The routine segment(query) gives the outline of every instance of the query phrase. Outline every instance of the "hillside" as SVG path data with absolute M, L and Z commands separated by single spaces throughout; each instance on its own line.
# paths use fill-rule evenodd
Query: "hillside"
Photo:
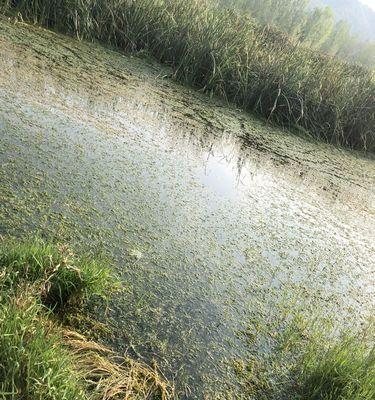
M 338 20 L 347 20 L 352 26 L 352 32 L 358 34 L 362 40 L 375 40 L 375 12 L 370 8 L 362 3 L 358 0 L 311 0 L 311 6 L 330 6 L 333 10 Z

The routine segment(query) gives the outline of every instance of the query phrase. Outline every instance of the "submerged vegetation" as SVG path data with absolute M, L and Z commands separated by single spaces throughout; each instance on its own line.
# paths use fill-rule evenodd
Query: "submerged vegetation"
M 63 313 L 94 296 L 107 297 L 117 285 L 108 268 L 93 260 L 76 258 L 66 247 L 57 247 L 38 240 L 26 243 L 0 242 L 0 399 L 59 400 L 90 400 L 127 398 L 132 399 L 166 399 L 170 397 L 169 389 L 155 368 L 149 368 L 128 358 L 118 357 L 107 348 L 87 339 L 72 329 L 61 324 L 62 317 L 55 312 Z
M 88 339 L 78 333 L 79 327 L 71 313 L 74 308 L 80 309 L 83 303 L 97 296 L 106 299 L 117 285 L 108 268 L 104 267 L 104 262 L 75 256 L 68 247 L 51 245 L 38 240 L 26 243 L 10 242 L 0 242 L 0 395 L 0 399 L 12 399 L 25 398 L 33 400 L 40 399 L 115 399 L 120 398 L 139 399 L 158 398 L 164 399 L 173 397 L 173 392 L 167 385 L 155 368 L 149 368 L 127 357 L 118 357 L 107 348 Z M 102 40 L 125 49 L 135 51 L 144 48 L 151 52 L 164 62 L 171 63 L 176 71 L 176 76 L 215 93 L 223 95 L 280 123 L 287 125 L 297 123 L 292 119 L 282 119 L 283 112 L 282 101 L 291 101 L 286 96 L 293 95 L 282 84 L 274 99 L 272 95 L 272 83 L 274 78 L 278 76 L 277 61 L 273 57 L 269 37 L 271 30 L 260 31 L 252 22 L 245 19 L 249 24 L 246 28 L 241 25 L 242 17 L 229 13 L 210 14 L 207 7 L 205 19 L 200 15 L 195 15 L 189 2 L 182 3 L 176 0 L 170 10 L 170 16 L 162 7 L 163 1 L 146 3 L 154 5 L 155 16 L 163 12 L 163 20 L 152 19 L 141 7 L 146 1 L 132 2 L 118 1 L 118 7 L 126 5 L 133 8 L 124 8 L 123 13 L 110 15 L 109 8 L 111 2 L 76 1 L 53 1 L 25 2 L 19 1 L 5 2 L 0 0 L 1 4 L 13 7 L 18 7 L 22 17 L 61 30 L 76 34 L 81 38 Z M 44 147 L 38 152 L 32 151 L 20 159 L 29 164 L 33 173 L 23 176 L 25 182 L 17 182 L 17 177 L 24 168 L 5 167 L 4 163 L 5 190 L 3 214 L 4 223 L 3 232 L 29 231 L 31 221 L 47 235 L 55 230 L 57 224 L 53 221 L 60 221 L 62 216 L 68 216 L 64 230 L 69 231 L 69 237 L 79 242 L 83 238 L 90 242 L 91 248 L 95 248 L 97 244 L 95 233 L 99 232 L 105 236 L 106 245 L 118 239 L 116 250 L 119 254 L 127 244 L 125 229 L 135 231 L 141 224 L 126 225 L 130 219 L 124 218 L 124 202 L 117 199 L 126 199 L 128 209 L 132 209 L 131 218 L 145 207 L 138 193 L 143 190 L 143 186 L 134 186 L 134 199 L 123 196 L 129 189 L 128 181 L 122 179 L 126 174 L 136 178 L 131 183 L 143 179 L 145 174 L 131 175 L 133 172 L 122 159 L 119 163 L 109 165 L 108 160 L 115 153 L 100 151 L 90 153 L 89 148 L 93 142 L 89 141 L 89 146 L 81 148 L 82 153 L 93 155 L 88 161 L 91 165 L 94 158 L 98 170 L 122 170 L 125 175 L 116 176 L 116 184 L 111 184 L 111 174 L 103 175 L 92 173 L 84 159 L 73 160 L 73 169 L 82 170 L 82 175 L 71 175 L 66 173 L 67 167 L 72 161 L 61 147 L 61 158 L 65 161 L 59 165 L 60 160 L 46 153 L 55 155 L 57 146 L 48 147 L 54 151 L 46 152 Z M 371 343 L 362 340 L 362 336 L 346 335 L 335 337 L 320 333 L 327 326 L 319 327 L 320 332 L 312 332 L 312 320 L 304 321 L 296 319 L 288 327 L 283 326 L 274 333 L 275 326 L 261 326 L 268 341 L 259 350 L 267 349 L 270 342 L 276 335 L 279 339 L 266 359 L 262 351 L 254 352 L 254 357 L 244 362 L 235 365 L 239 380 L 243 382 L 244 393 L 238 396 L 242 399 L 274 399 L 281 400 L 280 392 L 286 393 L 285 399 L 342 400 L 352 399 L 370 400 L 374 398 L 374 353 Z M 121 328 L 125 329 L 141 320 L 142 329 L 154 333 L 156 324 L 161 332 L 168 324 L 174 332 L 183 331 L 184 326 L 177 324 L 173 325 L 164 309 L 176 319 L 185 318 L 189 331 L 195 334 L 201 327 L 196 323 L 197 319 L 186 318 L 191 311 L 206 312 L 202 308 L 203 301 L 199 301 L 204 290 L 211 294 L 205 285 L 201 291 L 191 290 L 191 285 L 202 284 L 202 278 L 206 275 L 194 274 L 195 278 L 190 282 L 191 269 L 184 269 L 182 292 L 170 292 L 167 283 L 175 286 L 175 282 L 162 279 L 154 280 L 148 270 L 142 275 L 142 267 L 138 261 L 154 250 L 143 245 L 139 250 L 130 251 L 128 255 L 134 259 L 136 280 L 128 282 L 130 295 L 123 298 L 122 308 L 137 309 L 131 315 L 134 319 L 122 319 L 122 314 L 117 318 L 122 320 Z M 54 166 L 59 173 L 53 174 L 54 178 L 60 179 L 63 183 L 46 194 L 36 182 L 50 180 L 48 174 L 41 179 L 39 164 L 35 177 L 31 159 L 39 160 L 42 156 L 47 166 Z M 233 20 L 238 22 L 237 29 L 248 29 L 248 33 L 264 35 L 262 40 L 255 36 L 251 36 L 254 40 L 254 49 L 247 47 L 226 27 L 226 34 L 220 25 L 215 25 L 216 18 L 223 18 L 228 24 Z M 227 268 L 228 263 L 215 262 L 212 270 L 208 264 L 197 264 L 206 273 L 212 276 L 212 283 L 218 276 L 226 278 L 222 280 L 223 288 L 233 284 L 233 278 Z M 43 119 L 38 127 L 22 130 L 17 124 L 14 130 L 5 126 L 5 134 L 14 137 L 25 135 L 24 145 L 31 147 L 33 134 L 45 125 L 47 132 L 55 127 L 47 119 Z M 196 246 L 192 240 L 183 241 L 181 245 L 195 253 L 194 258 L 205 257 L 207 251 L 211 251 L 211 246 L 207 247 L 200 230 L 194 230 L 194 234 L 202 244 L 202 250 Z M 152 285 L 160 292 L 165 292 L 167 296 L 155 298 L 159 306 L 156 314 L 147 313 L 148 299 L 144 299 Z M 369 147 L 372 132 L 369 120 L 369 135 L 363 143 L 354 141 L 355 136 L 347 141 L 340 141 L 341 136 L 326 137 L 326 139 L 358 147 Z M 177 347 L 181 347 L 181 358 L 183 362 L 189 357 L 181 337 L 187 341 L 194 340 L 191 335 L 173 336 Z M 164 214 L 160 207 L 152 207 L 149 213 L 147 208 L 142 223 L 148 218 L 150 225 L 157 224 L 160 220 L 150 218 L 157 209 L 162 217 L 171 214 L 175 220 L 175 214 L 169 211 Z M 253 264 L 244 264 L 245 274 L 247 266 L 259 264 L 263 267 L 255 245 L 249 249 L 246 258 L 253 258 Z M 85 187 L 81 188 L 82 179 L 95 177 L 100 178 L 91 191 Z M 103 214 L 91 211 L 90 199 L 98 199 L 102 201 Z M 154 262 L 151 270 L 158 270 L 160 265 L 170 266 L 169 270 L 177 269 L 179 263 L 175 262 L 176 258 L 171 257 L 171 264 Z M 258 107 L 253 106 L 245 101 L 246 93 L 251 97 L 253 88 L 259 96 Z M 103 190 L 110 192 L 109 188 L 116 188 L 117 197 L 111 203 L 106 196 L 102 196 Z M 161 249 L 169 257 L 174 247 L 181 248 L 172 238 L 170 247 L 166 246 Z M 150 279 L 151 284 L 138 288 L 140 296 L 133 295 L 132 286 L 140 286 L 141 281 Z M 288 74 L 285 84 L 294 78 L 283 63 L 288 61 L 286 57 L 279 62 Z M 190 348 L 197 348 L 193 356 L 204 350 L 201 343 L 197 341 Z M 81 217 L 88 224 L 79 229 L 73 224 Z M 63 137 L 61 130 L 55 129 L 55 143 L 62 141 Z M 254 329 L 249 329 L 246 335 L 248 342 L 254 342 Z M 60 192 L 68 187 L 71 197 L 61 199 Z M 172 25 L 171 33 L 158 29 L 168 22 Z M 265 107 L 265 97 L 273 106 L 267 114 L 261 107 Z M 169 352 L 168 341 L 171 336 L 165 335 L 161 344 Z M 221 38 L 229 38 L 233 47 L 222 46 Z M 72 135 L 67 137 L 70 143 L 77 131 L 69 128 L 73 125 L 67 125 L 67 129 Z M 135 31 L 130 31 L 138 17 L 139 24 L 138 36 Z M 364 100 L 371 106 L 371 86 Z M 301 112 L 305 122 L 305 113 L 312 111 L 303 104 Z M 169 241 L 169 236 L 165 234 L 166 230 L 160 230 L 159 237 Z M 274 241 L 264 240 L 264 248 L 272 248 Z M 319 63 L 325 60 L 321 59 L 314 70 L 316 77 L 320 79 Z M 188 298 L 191 304 L 188 312 L 182 307 Z M 299 65 L 296 78 L 303 77 L 302 73 L 303 65 Z M 182 293 L 189 292 L 189 296 L 178 299 L 175 293 Z M 183 210 L 186 202 L 177 201 L 174 197 L 174 202 Z M 42 139 L 51 144 L 53 135 L 48 134 Z M 176 380 L 180 379 L 182 369 L 175 368 Z M 258 287 L 246 287 L 251 297 Z M 186 218 L 185 232 L 191 230 L 190 221 Z M 235 295 L 242 301 L 237 286 L 233 286 Z M 180 44 L 181 48 L 176 53 L 180 58 L 173 58 L 173 52 Z M 113 221 L 121 223 L 121 231 L 115 229 Z M 24 188 L 29 191 L 24 200 L 21 195 Z M 134 169 L 143 172 L 138 163 L 134 163 Z M 250 56 L 247 61 L 243 58 L 245 49 Z M 132 242 L 136 242 L 144 234 L 143 230 Z M 217 330 L 225 329 L 225 324 L 217 324 Z M 64 184 L 69 180 L 77 185 L 73 187 Z M 65 205 L 60 207 L 55 206 L 55 198 L 60 206 L 59 199 Z M 213 269 L 220 269 L 220 275 L 214 276 Z M 295 58 L 299 58 L 298 51 L 306 51 L 298 46 Z M 280 49 L 291 44 L 279 42 Z M 117 219 L 112 219 L 107 210 L 111 210 Z M 15 151 L 13 147 L 9 153 L 11 161 Z M 150 194 L 154 193 L 150 184 L 146 189 Z M 300 258 L 290 265 L 297 268 Z M 314 80 L 311 76 L 311 87 L 317 88 Z M 35 108 L 35 112 L 38 121 L 40 108 Z M 317 236 L 317 230 L 313 229 L 310 237 Z M 266 208 L 271 209 L 273 203 L 266 202 Z M 114 235 L 107 234 L 106 228 L 114 231 Z M 201 21 L 201 25 L 195 27 L 193 21 Z M 119 152 L 125 153 L 126 147 L 119 147 Z M 203 358 L 198 357 L 195 366 L 202 362 Z M 349 89 L 356 86 L 349 79 Z M 174 352 L 170 352 L 170 359 L 177 357 Z M 148 169 L 150 165 L 148 158 L 144 164 Z M 89 324 L 90 315 L 82 322 Z M 337 89 L 341 81 L 331 85 Z M 104 226 L 102 219 L 108 220 L 108 226 Z M 263 324 L 265 318 L 259 318 L 259 325 Z M 366 115 L 370 115 L 373 108 L 369 107 Z M 228 229 L 228 236 L 237 231 Z M 184 263 L 189 264 L 191 258 L 185 258 Z M 341 76 L 337 70 L 337 75 L 332 75 L 341 80 Z M 24 26 L 20 32 L 27 32 L 28 28 Z M 220 212 L 220 217 L 225 222 L 224 213 Z M 299 238 L 303 237 L 304 232 L 298 231 Z M 202 202 L 195 201 L 198 207 L 202 207 Z M 45 225 L 42 218 L 38 219 L 40 215 L 48 221 Z M 335 268 L 339 275 L 344 269 Z M 316 246 L 312 241 L 311 247 L 315 252 Z M 17 154 L 24 154 L 17 146 Z M 213 80 L 206 82 L 210 73 Z M 140 331 L 134 330 L 133 339 Z M 46 59 L 52 56 L 46 50 Z M 334 110 L 337 105 L 328 102 L 331 106 Z M 77 124 L 77 118 L 73 118 L 72 124 Z M 353 67 L 346 66 L 349 74 Z M 328 84 L 323 88 L 330 93 Z M 236 75 L 235 71 L 239 71 L 245 75 Z M 288 232 L 284 236 L 291 236 L 288 230 L 279 232 Z M 293 58 L 292 65 L 297 65 L 297 61 Z M 317 215 L 312 212 L 310 221 Z M 337 252 L 336 246 L 329 255 Z M 170 304 L 165 301 L 166 297 L 170 297 Z M 213 358 L 212 365 L 220 360 Z M 328 163 L 332 166 L 330 159 L 323 159 Z M 141 207 L 136 208 L 136 202 L 141 203 Z M 84 330 L 91 337 L 93 332 Z M 365 69 L 359 69 L 367 77 Z M 210 328 L 204 334 L 211 335 Z M 237 386 L 237 381 L 233 379 L 233 386 Z M 273 192 L 265 191 L 268 197 Z M 332 237 L 339 231 L 332 231 Z M 306 241 L 299 241 L 299 247 Z M 66 18 L 58 19 L 63 16 L 66 11 Z M 241 60 L 245 64 L 235 64 Z M 341 68 L 347 64 L 337 64 Z M 238 94 L 234 89 L 238 84 Z M 97 132 L 92 136 L 97 140 Z M 273 296 L 269 291 L 265 296 Z M 222 297 L 226 302 L 230 297 Z M 218 352 L 223 351 L 218 344 Z M 310 113 L 306 120 L 311 121 Z M 311 96 L 307 90 L 304 95 Z M 272 233 L 277 231 L 276 224 Z M 15 27 L 13 31 L 20 35 Z M 359 94 L 355 92 L 357 102 Z M 141 342 L 145 336 L 139 336 Z M 162 163 L 167 163 L 166 156 Z M 266 283 L 269 275 L 265 274 Z M 122 267 L 127 261 L 118 265 Z M 48 4 L 55 5 L 50 9 Z M 40 30 L 34 29 L 37 35 Z M 305 88 L 300 86 L 301 93 Z M 233 79 L 227 81 L 223 77 Z M 232 92 L 224 92 L 232 88 Z M 71 214 L 67 210 L 75 210 Z M 113 8 L 117 5 L 112 1 Z M 49 38 L 56 35 L 48 34 Z M 215 221 L 210 219 L 212 226 Z M 165 267 L 161 272 L 164 276 Z M 88 138 L 82 135 L 84 141 Z M 145 200 L 150 201 L 150 195 Z M 259 303 L 263 297 L 258 297 Z M 246 307 L 248 301 L 243 301 Z M 169 307 L 174 302 L 175 307 Z M 66 71 L 71 72 L 70 66 Z M 168 224 L 166 218 L 163 223 Z M 17 120 L 19 115 L 15 112 Z M 143 185 L 150 182 L 146 180 Z M 219 318 L 224 317 L 218 313 Z M 254 75 L 257 70 L 259 75 Z M 327 127 L 326 132 L 331 132 Z M 257 214 L 259 209 L 255 207 Z M 91 224 L 95 225 L 95 231 Z
M 146 50 L 160 61 L 173 67 L 175 77 L 207 92 L 215 94 L 234 102 L 241 108 L 252 111 L 282 126 L 289 127 L 298 126 L 308 131 L 312 135 L 328 142 L 369 151 L 375 151 L 375 84 L 373 72 L 360 66 L 347 64 L 309 49 L 290 40 L 287 35 L 266 27 L 261 27 L 248 17 L 233 11 L 214 7 L 211 2 L 203 0 L 74 0 L 70 1 L 50 0 L 0 0 L 0 10 L 16 14 L 29 21 L 75 35 L 79 38 L 100 41 L 127 51 Z
M 19 244 L 13 241 L 1 242 L 0 248 L 0 398 L 5 399 L 102 400 L 126 398 L 133 399 L 173 399 L 173 391 L 160 376 L 156 368 L 150 368 L 128 358 L 118 357 L 109 349 L 86 338 L 62 323 L 64 313 L 71 311 L 84 299 L 89 300 L 94 296 L 106 297 L 113 289 L 115 282 L 108 269 L 96 261 L 82 260 L 74 256 L 65 246 L 59 247 L 36 240 Z M 235 369 L 244 394 L 250 399 L 276 399 L 284 393 L 288 399 L 331 400 L 372 400 L 375 395 L 375 353 L 368 341 L 369 332 L 357 336 L 346 334 L 339 340 L 331 335 L 331 328 L 308 321 L 297 313 L 287 324 L 281 315 L 282 324 L 273 334 L 266 325 L 253 322 L 244 335 L 251 351 L 264 345 L 257 339 L 268 336 L 268 347 L 272 343 L 272 349 L 265 358 L 254 352 L 247 362 L 235 362 Z

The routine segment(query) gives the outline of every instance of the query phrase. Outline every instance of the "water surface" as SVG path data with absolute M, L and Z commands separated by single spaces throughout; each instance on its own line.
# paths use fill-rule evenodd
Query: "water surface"
M 375 163 L 363 156 L 291 135 L 217 101 L 213 101 L 167 80 L 168 71 L 156 64 L 125 56 L 92 44 L 85 44 L 39 29 L 0 20 L 0 234 L 22 236 L 35 233 L 69 243 L 78 250 L 105 253 L 123 279 L 125 289 L 111 304 L 110 320 L 117 334 L 112 344 L 118 349 L 149 361 L 155 358 L 168 378 L 174 379 L 181 397 L 198 398 L 233 381 L 229 360 L 246 356 L 246 349 L 238 334 L 259 309 L 269 320 L 278 314 L 282 305 L 299 301 L 308 315 L 316 310 L 334 315 L 338 323 L 358 323 L 374 310 L 375 223 L 374 204 Z

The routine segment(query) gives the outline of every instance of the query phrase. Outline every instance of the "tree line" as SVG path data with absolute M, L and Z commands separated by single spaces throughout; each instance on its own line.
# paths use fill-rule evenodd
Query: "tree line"
M 337 57 L 350 62 L 357 62 L 371 68 L 375 68 L 375 41 L 361 41 L 356 35 L 351 33 L 351 26 L 349 22 L 342 20 L 336 22 L 333 10 L 329 7 L 321 7 L 313 8 L 309 7 L 311 0 L 218 0 L 220 7 L 232 7 L 249 14 L 255 19 L 263 25 L 271 25 L 281 30 L 302 43 L 310 47 L 321 51 L 332 56 Z

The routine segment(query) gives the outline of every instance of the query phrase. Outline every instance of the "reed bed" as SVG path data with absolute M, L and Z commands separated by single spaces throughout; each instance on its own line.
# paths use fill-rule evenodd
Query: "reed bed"
M 301 127 L 313 136 L 328 142 L 371 152 L 375 151 L 375 81 L 373 72 L 360 66 L 345 63 L 313 51 L 289 39 L 287 35 L 269 28 L 262 28 L 252 20 L 232 10 L 218 9 L 208 0 L 0 0 L 1 12 L 13 13 L 26 20 L 73 35 L 86 40 L 97 40 L 125 51 L 135 52 L 145 50 L 162 62 L 172 66 L 176 78 L 205 91 L 222 97 L 244 109 L 262 116 L 268 120 L 287 128 Z

